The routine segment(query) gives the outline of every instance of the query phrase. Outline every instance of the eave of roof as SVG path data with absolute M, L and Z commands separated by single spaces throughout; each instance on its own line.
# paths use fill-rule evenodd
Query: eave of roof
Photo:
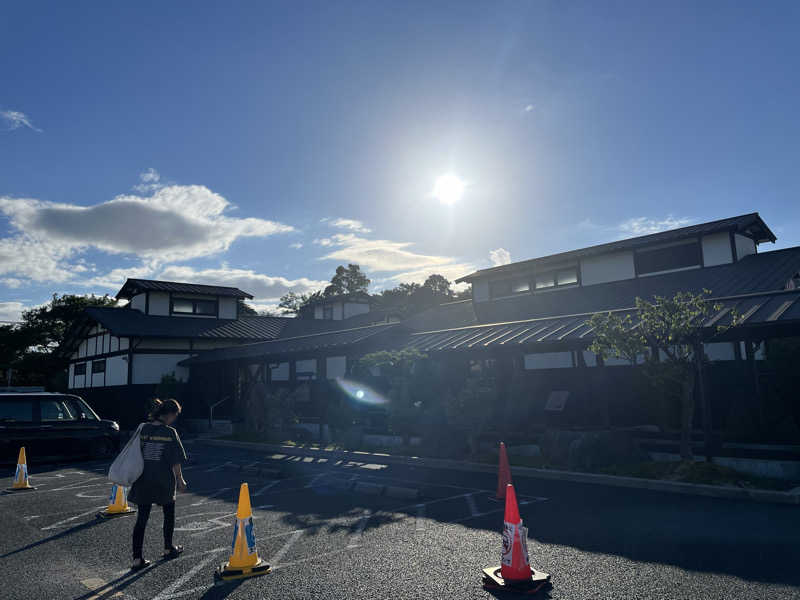
M 154 280 L 136 279 L 128 278 L 116 296 L 117 299 L 129 299 L 133 296 L 144 291 L 160 291 L 182 293 L 188 293 L 252 299 L 252 295 L 237 288 L 232 287 Z
M 487 276 L 520 271 L 588 256 L 631 249 L 655 243 L 664 242 L 700 235 L 706 235 L 723 231 L 745 231 L 755 226 L 760 232 L 755 239 L 757 243 L 776 240 L 775 236 L 756 212 L 655 233 L 596 245 L 485 269 L 479 270 L 455 280 L 455 283 L 470 282 L 475 279 Z

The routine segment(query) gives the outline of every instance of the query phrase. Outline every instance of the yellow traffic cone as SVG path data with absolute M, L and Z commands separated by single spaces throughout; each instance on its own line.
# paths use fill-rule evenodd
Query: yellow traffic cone
M 215 581 L 226 581 L 262 575 L 270 573 L 270 565 L 258 557 L 251 507 L 248 483 L 241 484 L 232 544 L 232 553 L 228 562 L 221 565 L 215 573 Z
M 19 453 L 14 479 L 12 486 L 8 491 L 15 491 L 34 490 L 36 487 L 31 486 L 29 481 L 28 472 L 26 461 L 26 456 L 25 447 L 21 447 Z
M 117 484 L 113 484 L 111 490 L 109 498 L 109 506 L 105 509 L 96 515 L 101 518 L 110 518 L 132 514 L 137 511 L 129 506 L 127 500 L 127 493 L 124 487 Z

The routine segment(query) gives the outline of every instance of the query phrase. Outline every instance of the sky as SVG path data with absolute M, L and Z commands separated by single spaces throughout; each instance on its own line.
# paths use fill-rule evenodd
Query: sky
M 779 243 L 762 245 L 760 251 L 800 244 L 800 76 L 800 4 L 793 2 L 274 2 L 97 2 L 7 3 L 0 18 L 0 320 L 18 320 L 21 310 L 44 303 L 54 293 L 116 293 L 127 276 L 236 286 L 253 294 L 256 307 L 268 309 L 287 291 L 308 292 L 321 288 L 339 264 L 356 263 L 370 276 L 373 292 L 440 272 L 451 280 L 477 269 L 674 227 L 757 211 L 777 235 Z M 463 196 L 451 204 L 433 194 L 437 179 L 448 174 L 463 182 Z

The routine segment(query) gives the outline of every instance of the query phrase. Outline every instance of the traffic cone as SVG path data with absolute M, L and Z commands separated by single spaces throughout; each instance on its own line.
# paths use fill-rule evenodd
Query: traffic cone
M 220 566 L 215 573 L 215 579 L 219 582 L 263 575 L 270 572 L 270 565 L 258 557 L 251 507 L 248 484 L 242 482 L 240 491 L 232 544 L 232 553 L 228 561 Z
M 527 528 L 523 527 L 513 486 L 509 483 L 506 490 L 506 497 L 501 560 L 501 566 L 483 569 L 483 588 L 489 590 L 498 590 L 528 594 L 534 594 L 550 582 L 550 574 L 537 571 L 530 567 L 527 545 Z
M 36 488 L 30 485 L 26 460 L 25 446 L 20 448 L 13 484 L 11 488 L 6 489 L 14 492 L 18 491 L 33 490 Z
M 96 514 L 100 518 L 109 518 L 133 514 L 137 511 L 130 507 L 127 500 L 127 492 L 124 487 L 117 484 L 113 484 L 111 490 L 109 498 L 109 504 L 107 508 Z
M 505 444 L 501 441 L 499 452 L 498 477 L 498 482 L 496 496 L 496 500 L 501 500 L 506 498 L 506 489 L 508 485 L 512 483 L 509 461 L 508 460 Z

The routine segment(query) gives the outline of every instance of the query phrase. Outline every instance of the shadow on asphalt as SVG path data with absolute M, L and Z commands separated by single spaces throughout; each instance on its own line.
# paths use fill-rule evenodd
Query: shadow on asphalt
M 148 568 L 138 571 L 130 571 L 96 589 L 90 591 L 78 597 L 73 600 L 101 600 L 114 597 L 137 580 L 146 575 L 167 562 L 162 560 L 154 562 Z
M 525 495 L 538 494 L 550 497 L 548 501 L 521 506 L 521 511 L 531 537 L 540 543 L 569 546 L 587 552 L 616 555 L 635 561 L 673 565 L 691 571 L 729 574 L 748 580 L 800 586 L 800 570 L 795 567 L 800 554 L 796 541 L 800 538 L 800 516 L 795 506 L 726 500 L 593 485 L 523 478 L 518 481 L 518 493 Z M 416 502 L 410 501 L 398 511 L 397 502 L 378 496 L 359 496 L 324 486 L 316 486 L 312 492 L 325 499 L 314 503 L 314 511 L 304 511 L 294 496 L 277 493 L 270 496 L 271 511 L 287 512 L 282 520 L 293 528 L 310 528 L 311 533 L 356 530 L 362 506 L 366 504 L 375 510 L 365 529 L 373 529 L 404 518 L 416 516 Z M 376 476 L 416 480 L 425 497 L 419 503 L 433 498 L 424 492 L 442 484 L 442 474 L 440 470 L 387 465 Z M 325 463 L 297 461 L 287 457 L 273 460 L 287 477 L 297 477 L 309 473 L 303 467 L 329 465 Z M 499 543 L 501 511 L 497 518 L 481 517 L 459 522 L 464 527 L 498 532 Z M 358 472 L 365 478 L 370 476 L 352 466 L 329 466 L 332 476 Z M 465 488 L 481 485 L 481 474 L 467 474 Z M 325 523 L 338 518 L 355 520 L 347 524 Z M 438 497 L 456 494 L 458 490 L 439 491 Z M 384 501 L 387 513 L 381 512 Z
M 6 558 L 42 545 L 47 543 L 52 542 L 83 530 L 87 530 L 104 522 L 95 518 L 94 520 L 77 525 L 49 537 L 37 541 L 4 554 L 0 555 L 0 559 Z
M 226 598 L 243 584 L 247 579 L 234 580 L 236 581 L 227 582 L 214 586 L 205 591 L 205 593 L 201 596 L 199 600 L 221 600 Z

